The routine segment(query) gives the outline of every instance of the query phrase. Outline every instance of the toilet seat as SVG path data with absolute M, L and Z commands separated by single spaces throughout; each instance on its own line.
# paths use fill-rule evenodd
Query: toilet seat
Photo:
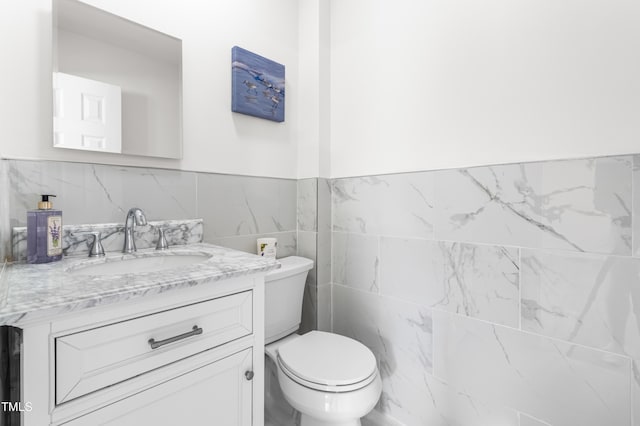
M 286 343 L 278 348 L 277 362 L 283 373 L 299 384 L 312 389 L 328 392 L 347 392 L 361 389 L 374 381 L 378 374 L 376 361 L 371 351 L 365 346 L 355 340 L 335 334 L 317 331 L 313 331 Z
M 377 371 L 373 372 L 367 379 L 357 383 L 342 385 L 328 385 L 324 383 L 319 383 L 306 380 L 296 375 L 284 366 L 278 357 L 279 367 L 283 373 L 293 381 L 300 385 L 308 388 L 314 390 L 325 392 L 338 393 L 354 391 L 361 389 L 373 382 L 377 377 Z

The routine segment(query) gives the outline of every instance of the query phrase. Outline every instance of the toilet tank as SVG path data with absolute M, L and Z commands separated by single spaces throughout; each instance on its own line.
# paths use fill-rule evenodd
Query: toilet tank
M 293 256 L 279 259 L 282 268 L 268 272 L 265 279 L 265 345 L 293 333 L 298 330 L 301 321 L 303 297 L 306 279 L 308 272 L 313 266 L 313 261 L 302 257 Z

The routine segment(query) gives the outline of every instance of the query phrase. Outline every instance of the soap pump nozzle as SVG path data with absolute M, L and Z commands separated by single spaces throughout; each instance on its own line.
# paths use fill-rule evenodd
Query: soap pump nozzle
M 49 197 L 56 197 L 56 195 L 48 194 L 42 194 L 41 196 L 42 200 L 38 203 L 38 209 L 43 210 L 49 210 L 53 208 L 53 204 L 50 200 L 49 202 Z

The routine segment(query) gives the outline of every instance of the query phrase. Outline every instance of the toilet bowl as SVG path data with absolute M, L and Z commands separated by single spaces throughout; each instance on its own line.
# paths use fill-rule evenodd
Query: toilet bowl
M 368 348 L 356 340 L 336 334 L 313 330 L 301 336 L 291 332 L 298 329 L 301 317 L 302 295 L 307 272 L 314 265 L 311 260 L 298 257 L 290 257 L 279 260 L 282 268 L 266 275 L 265 292 L 267 303 L 265 307 L 266 355 L 274 361 L 281 390 L 288 403 L 301 413 L 301 426 L 361 426 L 360 419 L 372 410 L 380 397 L 382 385 L 374 355 Z
M 288 403 L 302 413 L 301 426 L 356 426 L 361 424 L 359 419 L 371 411 L 377 402 L 381 392 L 381 383 L 375 359 L 370 350 L 355 340 L 335 334 L 318 331 L 312 331 L 304 335 L 293 335 L 267 346 L 266 353 L 276 363 L 281 391 Z

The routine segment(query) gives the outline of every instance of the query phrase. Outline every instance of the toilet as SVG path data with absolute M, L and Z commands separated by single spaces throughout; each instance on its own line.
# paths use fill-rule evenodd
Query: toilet
M 306 277 L 313 264 L 313 260 L 293 256 L 280 259 L 281 268 L 268 273 L 265 280 L 265 353 L 277 365 L 277 375 L 283 395 L 290 405 L 301 413 L 301 426 L 361 426 L 360 419 L 372 410 L 380 397 L 382 385 L 374 355 L 368 348 L 356 340 L 336 334 L 313 330 L 303 335 L 296 334 L 301 321 L 303 296 Z

